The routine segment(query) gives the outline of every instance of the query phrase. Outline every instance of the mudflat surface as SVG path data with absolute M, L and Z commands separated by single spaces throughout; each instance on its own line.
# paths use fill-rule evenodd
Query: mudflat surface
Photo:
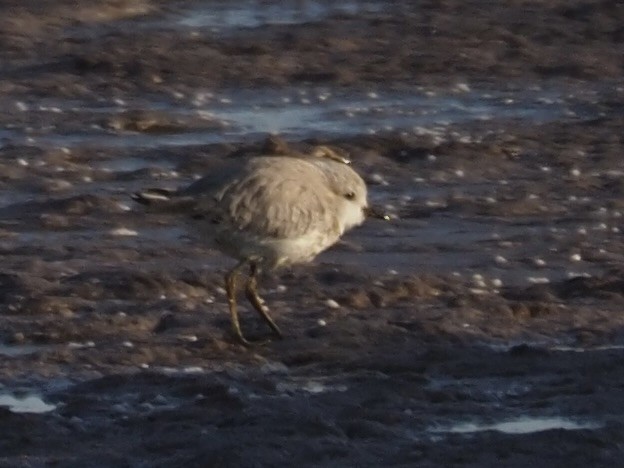
M 0 466 L 429 466 L 494 467 L 619 466 L 624 452 L 624 242 L 624 142 L 624 8 L 620 1 L 522 1 L 348 2 L 310 1 L 286 2 L 114 1 L 3 1 L 0 35 Z M 229 159 L 258 153 L 268 132 L 280 135 L 298 152 L 322 143 L 347 152 L 370 186 L 371 201 L 394 215 L 391 222 L 369 221 L 311 264 L 270 274 L 261 280 L 261 290 L 286 338 L 246 350 L 231 340 L 222 276 L 234 263 L 186 234 L 176 217 L 147 213 L 128 198 L 140 187 L 177 187 L 222 167 Z M 268 331 L 241 298 L 243 327 L 250 336 L 263 337 Z

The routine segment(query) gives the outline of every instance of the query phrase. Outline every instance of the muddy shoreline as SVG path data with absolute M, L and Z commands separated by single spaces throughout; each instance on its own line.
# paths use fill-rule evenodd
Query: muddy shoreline
M 3 4 L 0 24 L 0 466 L 380 466 L 617 466 L 624 450 L 622 388 L 624 384 L 624 237 L 623 42 L 624 9 L 619 1 L 523 1 L 361 2 L 295 1 L 283 3 L 122 0 L 74 2 L 12 0 Z M 268 133 L 280 134 L 298 152 L 322 143 L 346 151 L 370 186 L 371 200 L 395 216 L 390 223 L 371 221 L 310 264 L 265 276 L 261 290 L 287 338 L 247 350 L 230 338 L 222 276 L 232 262 L 187 235 L 174 217 L 149 213 L 134 205 L 128 195 L 142 187 L 177 187 L 218 169 L 229 159 L 258 154 Z M 253 337 L 266 332 L 250 310 L 242 308 L 243 327 Z

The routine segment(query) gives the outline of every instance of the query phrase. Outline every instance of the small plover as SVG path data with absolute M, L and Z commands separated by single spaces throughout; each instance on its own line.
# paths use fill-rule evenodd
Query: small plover
M 283 335 L 269 314 L 269 309 L 257 293 L 257 277 L 261 269 L 269 270 L 284 266 L 308 262 L 338 241 L 346 231 L 361 224 L 367 216 L 387 218 L 368 207 L 366 182 L 352 169 L 349 161 L 328 147 L 319 146 L 309 155 L 298 153 L 259 156 L 248 158 L 235 158 L 227 169 L 210 174 L 179 190 L 151 189 L 132 195 L 135 201 L 154 208 L 175 213 L 187 219 L 191 233 L 197 234 L 215 248 L 239 261 L 224 277 L 233 333 L 241 344 L 250 344 L 241 331 L 236 302 L 237 278 L 243 268 L 249 268 L 249 275 L 245 287 L 246 297 L 277 337 Z

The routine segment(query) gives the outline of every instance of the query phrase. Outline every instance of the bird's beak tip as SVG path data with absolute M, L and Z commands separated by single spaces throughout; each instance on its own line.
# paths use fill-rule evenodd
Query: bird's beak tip
M 380 211 L 380 210 L 373 207 L 368 207 L 366 208 L 365 209 L 365 213 L 367 217 L 372 218 L 379 219 L 387 221 L 391 220 L 391 217 L 387 214 Z

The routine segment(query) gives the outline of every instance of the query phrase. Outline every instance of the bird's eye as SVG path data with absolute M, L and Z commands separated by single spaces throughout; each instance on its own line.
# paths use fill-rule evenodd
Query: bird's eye
M 355 197 L 355 193 L 353 192 L 349 192 L 344 195 L 344 197 L 348 200 L 353 200 Z

